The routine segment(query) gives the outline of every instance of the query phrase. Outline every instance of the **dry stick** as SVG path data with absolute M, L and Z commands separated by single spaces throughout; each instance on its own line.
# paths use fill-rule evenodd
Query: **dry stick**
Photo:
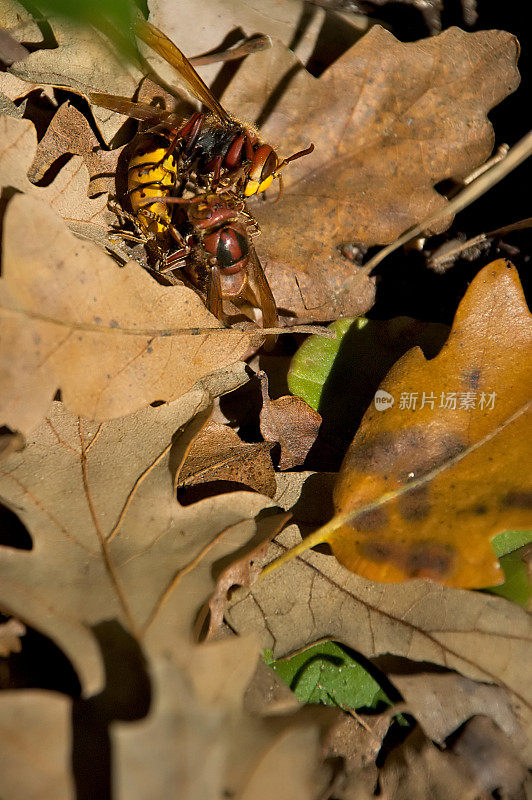
M 485 233 L 482 233 L 465 241 L 460 242 L 455 246 L 438 255 L 434 253 L 429 259 L 428 263 L 431 268 L 435 267 L 453 258 L 457 255 L 478 245 L 488 241 L 497 236 L 502 236 L 508 233 L 532 227 L 532 216 Z
M 259 576 L 258 581 L 272 571 L 307 550 L 328 540 L 329 536 L 344 525 L 352 522 L 362 515 L 372 511 L 392 501 L 409 492 L 427 484 L 440 474 L 453 466 L 498 435 L 505 428 L 511 424 L 523 414 L 532 407 L 532 401 L 529 401 L 515 412 L 506 420 L 477 442 L 436 468 L 396 490 L 384 494 L 379 498 L 356 509 L 336 515 L 327 523 L 304 539 L 297 545 L 265 566 Z
M 241 44 L 227 50 L 220 52 L 210 53 L 189 58 L 190 63 L 194 66 L 197 66 L 229 61 L 242 58 L 247 55 L 268 49 L 272 47 L 272 38 L 268 35 L 263 35 L 247 40 Z
M 338 338 L 334 330 L 317 325 L 296 325 L 279 328 L 251 328 L 201 327 L 157 329 L 129 328 L 105 326 L 92 323 L 68 321 L 20 308 L 4 308 L 4 310 L 12 314 L 19 314 L 37 320 L 76 330 L 80 330 L 108 334 L 114 334 L 159 338 L 166 338 L 176 336 L 189 336 L 208 335 L 220 333 L 225 334 L 233 334 L 253 336 L 262 336 L 268 334 L 300 333 L 317 335 L 332 339 Z
M 522 138 L 514 147 L 510 149 L 504 160 L 498 163 L 491 169 L 483 174 L 471 184 L 466 187 L 443 207 L 420 223 L 401 235 L 396 241 L 381 250 L 361 268 L 368 273 L 389 255 L 407 242 L 425 232 L 435 222 L 444 217 L 457 213 L 466 207 L 487 191 L 532 154 L 532 130 Z

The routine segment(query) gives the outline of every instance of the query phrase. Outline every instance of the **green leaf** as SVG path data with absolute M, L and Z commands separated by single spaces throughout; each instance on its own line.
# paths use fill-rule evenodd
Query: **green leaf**
M 46 17 L 60 16 L 80 25 L 92 26 L 103 31 L 109 37 L 124 56 L 136 63 L 138 59 L 138 51 L 133 29 L 134 20 L 139 14 L 139 9 L 133 0 L 78 0 L 74 2 L 70 0 L 37 0 L 37 5 Z
M 365 317 L 341 319 L 327 326 L 336 333 L 337 339 L 328 339 L 315 335 L 309 337 L 299 348 L 292 360 L 288 375 L 288 386 L 291 393 L 302 398 L 314 409 L 318 410 L 325 382 L 329 375 L 345 335 L 353 325 L 354 330 L 360 330 L 369 322 Z
M 491 543 L 494 551 L 496 555 L 499 559 L 508 554 L 531 543 L 532 543 L 532 531 L 522 530 L 509 530 L 501 533 L 494 537 Z
M 333 705 L 355 709 L 360 708 L 374 708 L 380 703 L 391 705 L 390 700 L 374 678 L 340 645 L 334 642 L 325 642 L 313 646 L 291 658 L 274 661 L 271 651 L 265 651 L 264 660 L 292 690 L 303 703 Z
M 501 585 L 487 588 L 483 591 L 503 597 L 522 606 L 528 606 L 532 593 L 532 586 L 526 565 L 521 557 L 532 540 L 532 531 L 514 530 L 501 533 L 492 540 L 492 545 L 495 552 L 500 561 L 506 581 Z

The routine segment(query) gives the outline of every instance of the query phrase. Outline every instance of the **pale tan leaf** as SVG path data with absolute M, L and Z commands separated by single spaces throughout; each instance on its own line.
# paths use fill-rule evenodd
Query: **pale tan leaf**
M 261 496 L 247 492 L 226 495 L 183 508 L 175 500 L 172 475 L 188 444 L 187 436 L 176 436 L 176 432 L 209 403 L 203 392 L 193 391 L 173 404 L 152 408 L 100 425 L 71 417 L 59 402 L 53 404 L 49 415 L 21 453 L 14 453 L 2 461 L 0 494 L 26 526 L 34 542 L 31 552 L 0 548 L 0 605 L 49 636 L 70 656 L 88 693 L 96 690 L 101 681 L 100 653 L 90 628 L 103 620 L 115 619 L 152 652 L 171 653 L 179 666 L 188 661 L 193 640 L 193 620 L 213 587 L 211 563 L 246 542 L 255 532 L 255 516 L 271 502 Z
M 122 148 L 108 151 L 102 149 L 85 116 L 74 106 L 68 102 L 62 104 L 54 116 L 43 137 L 38 144 L 34 159 L 28 172 L 28 177 L 32 183 L 38 183 L 43 177 L 50 166 L 59 158 L 67 154 L 77 155 L 82 157 L 90 176 L 88 191 L 90 197 L 105 192 L 114 196 L 116 192 L 114 175 Z
M 70 765 L 72 740 L 70 727 L 71 715 L 71 699 L 58 693 L 35 690 L 3 691 L 0 695 L 0 797 L 12 800 L 70 800 L 74 795 L 74 783 Z
M 0 285 L 4 332 L 1 361 L 3 398 L 2 421 L 11 427 L 28 433 L 42 417 L 55 393 L 60 387 L 65 404 L 72 411 L 88 418 L 105 419 L 129 413 L 154 401 L 175 399 L 214 372 L 223 371 L 222 392 L 234 388 L 246 379 L 241 366 L 232 367 L 249 347 L 249 336 L 224 330 L 193 291 L 183 286 L 160 287 L 146 271 L 132 261 L 122 269 L 92 243 L 79 242 L 49 208 L 30 197 L 16 196 L 10 203 L 4 219 L 3 274 Z M 217 333 L 194 335 L 193 328 L 218 328 Z

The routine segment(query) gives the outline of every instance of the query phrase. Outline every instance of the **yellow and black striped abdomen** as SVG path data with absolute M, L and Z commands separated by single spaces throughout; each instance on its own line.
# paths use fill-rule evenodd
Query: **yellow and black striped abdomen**
M 177 167 L 174 155 L 165 156 L 168 147 L 158 147 L 154 141 L 154 148 L 147 150 L 145 146 L 131 158 L 128 171 L 128 193 L 132 210 L 140 227 L 146 235 L 160 237 L 165 235 L 172 217 L 172 207 L 163 202 L 157 200 L 166 198 L 177 183 Z

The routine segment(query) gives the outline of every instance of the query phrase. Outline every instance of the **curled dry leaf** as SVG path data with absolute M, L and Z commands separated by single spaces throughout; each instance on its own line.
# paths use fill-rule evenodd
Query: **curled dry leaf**
M 460 800 L 476 800 L 479 796 L 479 786 L 465 761 L 452 752 L 438 750 L 417 728 L 409 736 L 403 744 L 389 755 L 380 774 L 380 783 L 384 796 L 400 800 L 449 800 L 449 798 L 460 798 Z
M 25 627 L 18 619 L 12 618 L 0 624 L 0 657 L 5 657 L 12 653 L 17 653 L 21 651 L 21 643 L 20 638 L 27 632 Z
M 530 461 L 530 413 L 532 323 L 515 268 L 502 259 L 486 267 L 473 281 L 458 309 L 448 342 L 434 359 L 427 361 L 419 348 L 408 351 L 389 372 L 380 389 L 396 401 L 383 411 L 371 405 L 344 460 L 334 494 L 337 513 L 353 513 L 353 517 L 326 537 L 338 559 L 350 569 L 375 581 L 399 581 L 414 577 L 428 577 L 449 585 L 475 588 L 496 585 L 504 580 L 490 540 L 502 530 L 529 526 L 532 490 L 522 466 Z M 397 489 L 399 497 L 355 517 L 359 509 Z
M 316 440 L 322 421 L 320 414 L 299 397 L 293 396 L 283 396 L 271 402 L 268 392 L 268 380 L 265 372 L 260 373 L 263 404 L 260 416 L 260 430 L 265 440 L 279 443 L 281 447 L 281 453 L 279 463 L 279 469 L 283 470 L 303 464 L 312 446 Z
M 408 664 L 400 673 L 396 669 L 386 670 L 388 678 L 398 689 L 404 699 L 408 709 L 430 739 L 444 745 L 446 739 L 466 721 L 476 715 L 488 715 L 508 737 L 514 740 L 516 750 L 522 749 L 524 733 L 513 711 L 510 697 L 503 687 L 481 683 L 477 683 L 454 672 L 447 673 L 427 671 L 415 665 Z
M 243 484 L 269 497 L 274 497 L 276 490 L 275 473 L 270 456 L 271 445 L 267 443 L 250 444 L 243 442 L 235 431 L 225 425 L 209 422 L 195 439 L 184 463 L 179 473 L 177 486 L 182 487 L 194 486 L 215 481 L 224 481 Z
M 508 739 L 491 718 L 484 716 L 476 716 L 468 722 L 453 746 L 453 752 L 461 758 L 477 781 L 480 791 L 492 796 L 496 793 L 502 797 L 516 798 L 524 796 L 523 786 L 528 774 L 526 766 L 517 756 Z
M 89 174 L 82 158 L 75 156 L 62 168 L 49 186 L 41 188 L 31 183 L 28 177 L 28 172 L 37 154 L 37 139 L 35 127 L 30 120 L 19 120 L 4 115 L 0 119 L 0 139 L 4 143 L 0 157 L 0 184 L 3 191 L 15 190 L 40 199 L 49 204 L 67 223 L 71 229 L 81 237 L 92 239 L 105 247 L 108 243 L 107 232 L 113 216 L 107 209 L 107 199 L 103 197 L 92 199 L 88 199 Z
M 406 44 L 400 43 L 388 32 L 376 25 L 318 79 L 314 79 L 280 44 L 245 61 L 222 100 L 241 117 L 262 121 L 261 133 L 267 141 L 277 142 L 283 154 L 292 153 L 314 141 L 316 151 L 289 166 L 284 173 L 285 189 L 280 203 L 253 203 L 252 210 L 261 225 L 262 234 L 257 240 L 257 251 L 266 268 L 278 306 L 305 320 L 321 320 L 361 314 L 373 304 L 374 286 L 367 274 L 339 257 L 336 247 L 348 240 L 368 245 L 385 244 L 447 203 L 433 187 L 445 178 L 464 176 L 489 156 L 495 138 L 486 113 L 519 85 L 516 64 L 518 44 L 512 35 L 497 30 L 469 34 L 453 27 L 437 37 Z M 272 86 L 283 86 L 283 95 L 267 102 Z M 440 223 L 439 231 L 451 224 L 449 218 Z
M 43 39 L 42 33 L 37 23 L 24 6 L 15 0 L 0 0 L 0 27 L 6 30 L 16 41 L 28 44 L 39 44 Z
M 97 420 L 125 415 L 154 401 L 175 399 L 200 382 L 222 393 L 236 387 L 246 380 L 242 365 L 235 364 L 249 348 L 249 336 L 222 329 L 193 291 L 181 286 L 161 287 L 134 261 L 120 269 L 113 260 L 91 243 L 79 242 L 49 208 L 30 197 L 16 196 L 11 200 L 4 219 L 3 270 L 0 300 L 4 330 L 1 359 L 2 371 L 2 423 L 26 433 L 43 417 L 51 399 L 60 387 L 65 404 L 72 412 Z M 196 328 L 206 331 L 216 327 L 216 332 L 193 335 Z
M 98 141 L 85 116 L 68 102 L 61 105 L 38 144 L 34 159 L 28 172 L 28 177 L 34 184 L 40 181 L 50 166 L 60 157 L 69 154 L 81 156 L 89 173 L 90 179 L 88 190 L 89 197 L 108 191 L 112 196 L 115 192 L 115 174 L 117 162 L 121 149 L 107 151 L 100 149 Z

